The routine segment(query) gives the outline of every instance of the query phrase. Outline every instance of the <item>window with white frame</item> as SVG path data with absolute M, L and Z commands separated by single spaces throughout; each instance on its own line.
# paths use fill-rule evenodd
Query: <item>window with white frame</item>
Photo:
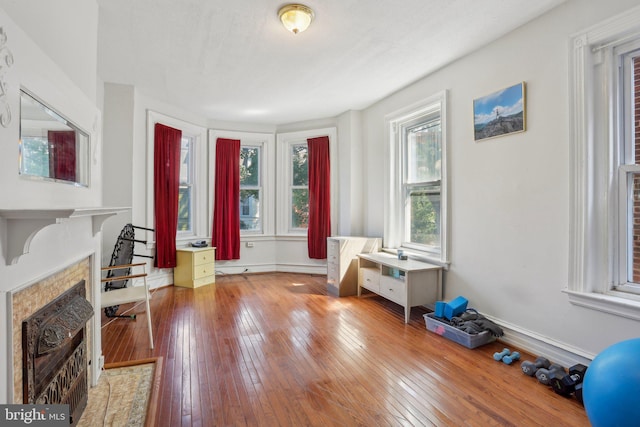
M 309 189 L 308 166 L 308 146 L 306 142 L 302 143 L 290 144 L 290 162 L 289 166 L 291 171 L 289 184 L 290 216 L 290 232 L 301 231 L 308 229 L 309 213 Z
M 257 239 L 274 234 L 273 218 L 275 210 L 274 206 L 276 194 L 275 187 L 275 135 L 270 133 L 231 131 L 209 129 L 209 165 L 215 165 L 216 142 L 218 138 L 240 140 L 240 195 L 239 206 L 241 239 Z M 211 188 L 215 188 L 215 166 L 209 169 L 209 180 Z M 209 209 L 213 213 L 213 197 L 209 202 Z
M 402 127 L 403 173 L 403 193 L 405 198 L 404 233 L 402 246 L 413 247 L 427 251 L 439 253 L 441 249 L 441 156 L 442 152 L 440 115 L 439 111 L 418 118 L 414 121 Z
M 183 136 L 181 140 L 180 169 L 179 197 L 178 200 L 178 222 L 177 233 L 193 234 L 193 192 L 194 170 L 193 154 L 194 138 L 189 136 Z
M 434 261 L 444 263 L 448 262 L 447 241 L 447 217 L 446 208 L 447 192 L 445 158 L 446 160 L 445 113 L 446 92 L 443 92 L 417 105 L 391 115 L 387 120 L 389 135 L 390 152 L 388 168 L 390 187 L 389 195 L 386 201 L 387 208 L 385 224 L 385 242 L 388 247 L 404 249 Z
M 241 232 L 246 233 L 252 232 L 257 233 L 262 233 L 262 210 L 261 206 L 262 194 L 262 147 L 255 145 L 242 145 L 240 152 L 240 226 Z
M 572 303 L 640 320 L 640 227 L 638 219 L 640 208 L 640 136 L 637 131 L 640 119 L 640 12 L 639 7 L 594 27 L 572 39 L 572 107 L 571 174 L 572 180 L 569 281 L 567 291 Z
M 618 166 L 618 184 L 620 188 L 618 202 L 618 211 L 619 225 L 617 235 L 618 239 L 619 255 L 618 278 L 613 283 L 613 289 L 640 295 L 640 132 L 636 132 L 640 124 L 640 36 L 637 40 L 617 46 L 614 51 L 619 70 L 619 81 L 617 85 L 617 93 L 619 97 L 621 106 L 619 115 L 620 131 L 618 144 L 620 159 Z
M 172 117 L 150 110 L 147 113 L 147 145 L 149 152 L 153 152 L 154 142 L 154 129 L 155 123 L 160 123 L 182 131 L 180 162 L 179 187 L 177 241 L 187 241 L 198 237 L 203 238 L 207 236 L 207 225 L 210 217 L 207 212 L 207 186 L 199 183 L 206 183 L 207 175 L 206 137 L 207 129 Z M 147 224 L 154 224 L 154 191 L 147 191 Z M 147 167 L 148 172 L 147 179 L 151 190 L 153 185 L 153 156 L 149 156 Z M 146 240 L 153 242 L 156 236 L 149 230 L 146 234 Z
M 330 145 L 330 161 L 332 165 L 337 164 L 336 153 L 337 129 L 332 127 L 292 132 L 284 132 L 277 135 L 278 164 L 283 166 L 278 168 L 277 173 L 278 192 L 277 197 L 277 210 L 283 213 L 276 218 L 276 234 L 289 236 L 293 239 L 306 239 L 307 235 L 309 216 L 309 188 L 308 165 L 308 139 L 323 136 L 328 136 Z M 331 185 L 332 233 L 336 227 L 337 205 L 334 201 L 338 191 L 336 187 L 337 179 L 337 167 L 331 167 Z

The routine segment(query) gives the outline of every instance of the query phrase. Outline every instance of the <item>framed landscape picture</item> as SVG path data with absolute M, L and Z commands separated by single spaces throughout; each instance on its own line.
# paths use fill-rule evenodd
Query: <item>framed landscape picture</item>
M 526 104 L 525 83 L 523 82 L 495 92 L 477 99 L 473 100 L 474 126 L 474 140 L 477 141 L 518 132 L 522 132 L 526 130 Z

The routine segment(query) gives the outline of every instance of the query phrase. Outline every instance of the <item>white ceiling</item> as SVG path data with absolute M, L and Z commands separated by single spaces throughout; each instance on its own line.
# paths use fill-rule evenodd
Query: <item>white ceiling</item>
M 278 21 L 277 11 L 284 3 L 279 0 L 99 0 L 98 75 L 106 82 L 134 85 L 140 92 L 210 119 L 269 124 L 280 124 L 335 116 L 348 110 L 362 109 L 452 61 L 505 34 L 563 2 L 558 0 L 308 0 L 304 3 L 315 10 L 315 20 L 307 31 L 297 35 L 287 32 Z

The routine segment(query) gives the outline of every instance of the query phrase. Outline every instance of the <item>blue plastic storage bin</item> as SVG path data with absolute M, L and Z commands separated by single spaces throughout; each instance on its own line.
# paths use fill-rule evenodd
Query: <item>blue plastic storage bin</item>
M 423 315 L 426 325 L 427 330 L 455 342 L 467 348 L 472 349 L 491 342 L 497 339 L 488 332 L 490 331 L 484 331 L 478 334 L 469 334 L 436 318 L 434 313 L 428 313 Z

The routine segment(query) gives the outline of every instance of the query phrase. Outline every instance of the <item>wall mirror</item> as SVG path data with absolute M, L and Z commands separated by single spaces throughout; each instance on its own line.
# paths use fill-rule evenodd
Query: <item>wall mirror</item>
M 89 185 L 89 171 L 90 147 L 88 134 L 28 93 L 21 89 L 20 96 L 20 130 L 19 153 L 19 173 L 24 176 L 67 183 L 85 187 Z

